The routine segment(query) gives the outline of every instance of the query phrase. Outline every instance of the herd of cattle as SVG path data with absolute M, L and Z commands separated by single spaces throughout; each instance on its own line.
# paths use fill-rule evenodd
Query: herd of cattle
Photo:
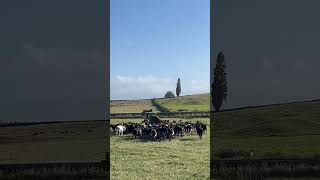
M 141 124 L 137 123 L 128 122 L 126 123 L 112 124 L 110 125 L 116 135 L 121 136 L 125 134 L 130 135 L 135 138 L 142 138 L 154 140 L 158 139 L 161 140 L 167 139 L 171 140 L 173 138 L 177 136 L 191 135 L 193 131 L 196 131 L 197 135 L 202 139 L 202 135 L 206 132 L 207 128 L 206 124 L 203 123 L 198 121 L 196 123 L 188 122 L 182 122 L 182 119 L 178 122 L 174 121 L 170 122 L 167 120 L 166 120 L 156 123 L 152 123 L 144 122 L 144 120 Z

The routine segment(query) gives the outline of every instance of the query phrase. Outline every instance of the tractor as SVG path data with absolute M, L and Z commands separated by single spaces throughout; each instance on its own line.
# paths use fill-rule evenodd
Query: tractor
M 144 122 L 148 124 L 150 123 L 152 124 L 156 124 L 161 122 L 160 118 L 155 114 L 157 113 L 151 112 L 145 112 L 144 115 Z

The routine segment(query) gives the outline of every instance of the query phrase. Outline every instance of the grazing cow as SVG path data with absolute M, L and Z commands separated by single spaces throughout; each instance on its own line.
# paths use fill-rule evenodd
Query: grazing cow
M 153 141 L 156 137 L 157 139 L 157 134 L 158 134 L 156 130 L 157 129 L 151 129 L 150 135 Z
M 178 135 L 183 136 L 183 130 L 181 126 L 180 125 L 176 125 L 174 128 L 174 133 L 176 136 L 180 136 Z
M 126 127 L 122 125 L 118 125 L 115 130 L 116 130 L 116 135 L 121 136 L 123 136 L 123 134 L 126 128 L 124 128 Z
M 117 126 L 117 124 L 111 124 L 110 126 L 112 129 L 114 133 Z
M 166 139 L 167 135 L 167 127 L 163 126 L 162 125 L 159 129 L 159 137 L 161 140 Z
M 205 124 L 198 121 L 196 122 L 198 123 L 192 123 L 191 121 L 183 122 L 182 120 L 171 122 L 168 120 L 163 120 L 159 122 L 145 123 L 144 121 L 141 123 L 135 123 L 131 122 L 116 124 L 111 124 L 110 127 L 115 131 L 117 136 L 122 136 L 125 134 L 131 134 L 133 138 L 147 138 L 151 137 L 152 140 L 158 139 L 163 140 L 168 139 L 170 140 L 176 136 L 184 136 L 184 134 L 189 134 L 191 135 L 193 130 L 197 130 L 196 131 L 199 136 L 201 140 L 202 139 L 202 135 L 205 133 L 207 128 Z
M 192 133 L 192 126 L 189 122 L 185 127 L 185 131 L 187 135 L 188 134 L 191 135 Z
M 196 129 L 198 136 L 199 134 L 200 139 L 202 139 L 203 132 L 204 130 L 202 126 L 202 124 L 197 121 L 196 125 Z
M 206 131 L 207 133 L 207 128 L 206 124 L 202 123 L 202 127 L 205 134 L 207 134 Z
M 139 128 L 135 128 L 132 132 L 134 138 L 135 138 L 140 136 L 141 138 L 142 134 L 142 128 L 138 127 Z
M 167 136 L 169 139 L 170 140 L 173 138 L 174 134 L 174 130 L 172 128 L 168 128 L 167 131 Z

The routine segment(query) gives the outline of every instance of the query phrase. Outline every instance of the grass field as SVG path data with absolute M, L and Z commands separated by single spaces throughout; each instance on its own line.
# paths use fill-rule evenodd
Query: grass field
M 213 150 L 216 158 L 227 157 L 243 157 L 247 156 L 251 150 L 254 152 L 254 158 L 320 158 L 320 101 L 315 101 L 313 102 L 306 102 L 290 104 L 278 105 L 226 112 L 215 113 L 213 119 L 213 143 L 216 144 Z
M 75 122 L 69 123 L 46 124 L 25 126 L 0 127 L 0 164 L 11 163 L 35 163 L 58 162 L 75 162 L 88 161 L 86 162 L 100 161 L 105 158 L 106 146 L 106 122 Z
M 183 96 L 174 98 L 158 99 L 156 99 L 157 103 L 162 106 L 166 108 L 171 112 L 176 112 L 180 109 L 186 109 L 189 111 L 209 111 L 210 106 L 210 95 L 208 94 L 199 94 L 197 95 Z
M 306 102 L 262 107 L 214 113 L 212 121 L 212 135 L 214 158 L 247 158 L 251 149 L 254 153 L 254 158 L 320 158 L 320 101 Z M 106 122 L 64 122 L 66 123 L 47 124 L 24 126 L 0 127 L 0 163 L 27 163 L 100 161 L 105 158 L 106 146 Z M 128 137 L 121 137 L 111 136 L 111 173 L 112 179 L 134 179 L 143 177 L 148 180 L 154 177 L 164 177 L 160 179 L 209 179 L 209 165 L 210 139 L 209 133 L 200 141 L 196 135 L 177 138 L 171 141 L 155 142 L 146 142 Z M 143 120 L 112 119 L 112 123 L 128 121 L 140 122 Z M 201 120 L 209 124 L 209 118 Z
M 209 94 L 198 94 L 196 95 L 182 96 L 178 98 L 162 98 L 156 99 L 156 102 L 160 105 L 172 112 L 176 112 L 180 109 L 186 109 L 189 111 L 209 111 L 209 98 L 210 98 Z M 140 113 L 145 109 L 153 109 L 154 112 L 159 112 L 156 107 L 152 104 L 151 100 L 125 100 L 123 101 L 111 101 L 111 105 L 110 110 L 111 113 Z
M 158 110 L 152 105 L 151 100 L 127 100 L 123 101 L 111 101 L 110 110 L 111 113 L 140 113 L 145 109 L 150 110 L 148 109 L 152 109 L 154 112 L 158 112 Z
M 111 165 L 111 179 L 182 179 L 180 180 L 189 179 L 209 179 L 210 173 L 209 165 L 210 159 L 209 160 L 210 137 L 208 132 L 201 141 L 197 135 L 185 136 L 181 138 L 177 138 L 171 141 L 168 140 L 164 141 L 147 142 L 137 139 L 133 139 L 127 136 L 119 137 L 112 135 L 111 138 L 111 151 L 110 155 Z M 143 120 L 117 119 L 112 119 L 111 123 L 115 123 L 132 121 L 140 123 Z M 204 122 L 209 123 L 208 119 L 200 119 Z M 197 119 L 191 119 L 194 121 Z

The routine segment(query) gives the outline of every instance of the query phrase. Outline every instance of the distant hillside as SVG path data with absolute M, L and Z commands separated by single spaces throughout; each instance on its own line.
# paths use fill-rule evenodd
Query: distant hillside
M 156 99 L 156 102 L 161 106 L 167 109 L 171 112 L 176 112 L 180 110 L 197 111 L 209 111 L 210 107 L 210 95 L 209 93 L 207 94 L 200 94 L 194 95 L 184 96 L 173 98 L 166 98 Z
M 216 136 L 260 136 L 293 135 L 320 134 L 320 101 L 313 101 L 309 102 L 301 102 L 277 105 L 273 105 L 262 107 L 250 108 L 238 110 L 231 111 L 227 111 L 214 114 L 214 125 L 215 123 L 214 131 Z
M 208 94 L 202 94 L 192 95 L 182 96 L 178 98 L 158 98 L 154 101 L 162 107 L 169 110 L 169 111 L 174 112 L 178 111 L 180 109 L 186 109 L 189 111 L 209 111 L 209 101 L 210 97 L 208 92 Z M 111 101 L 110 113 L 139 113 L 141 112 L 145 109 L 153 109 L 153 111 L 158 112 L 160 111 L 152 104 L 151 99 L 144 99 L 140 100 L 125 100 Z
M 213 150 L 215 152 L 214 157 L 221 158 L 226 151 L 237 156 L 246 156 L 243 154 L 249 154 L 250 150 L 254 152 L 256 158 L 316 158 L 320 157 L 320 144 L 319 140 L 320 136 L 320 101 L 312 101 L 310 102 L 301 102 L 276 105 L 271 105 L 260 107 L 254 107 L 222 112 L 214 113 L 211 122 L 214 125 L 212 130 L 213 134 L 213 140 L 216 145 Z
M 158 112 L 158 110 L 152 105 L 151 100 L 147 100 L 143 99 L 145 100 L 127 100 L 115 101 L 111 101 L 110 110 L 111 113 L 140 113 L 145 109 L 151 109 L 155 112 Z

